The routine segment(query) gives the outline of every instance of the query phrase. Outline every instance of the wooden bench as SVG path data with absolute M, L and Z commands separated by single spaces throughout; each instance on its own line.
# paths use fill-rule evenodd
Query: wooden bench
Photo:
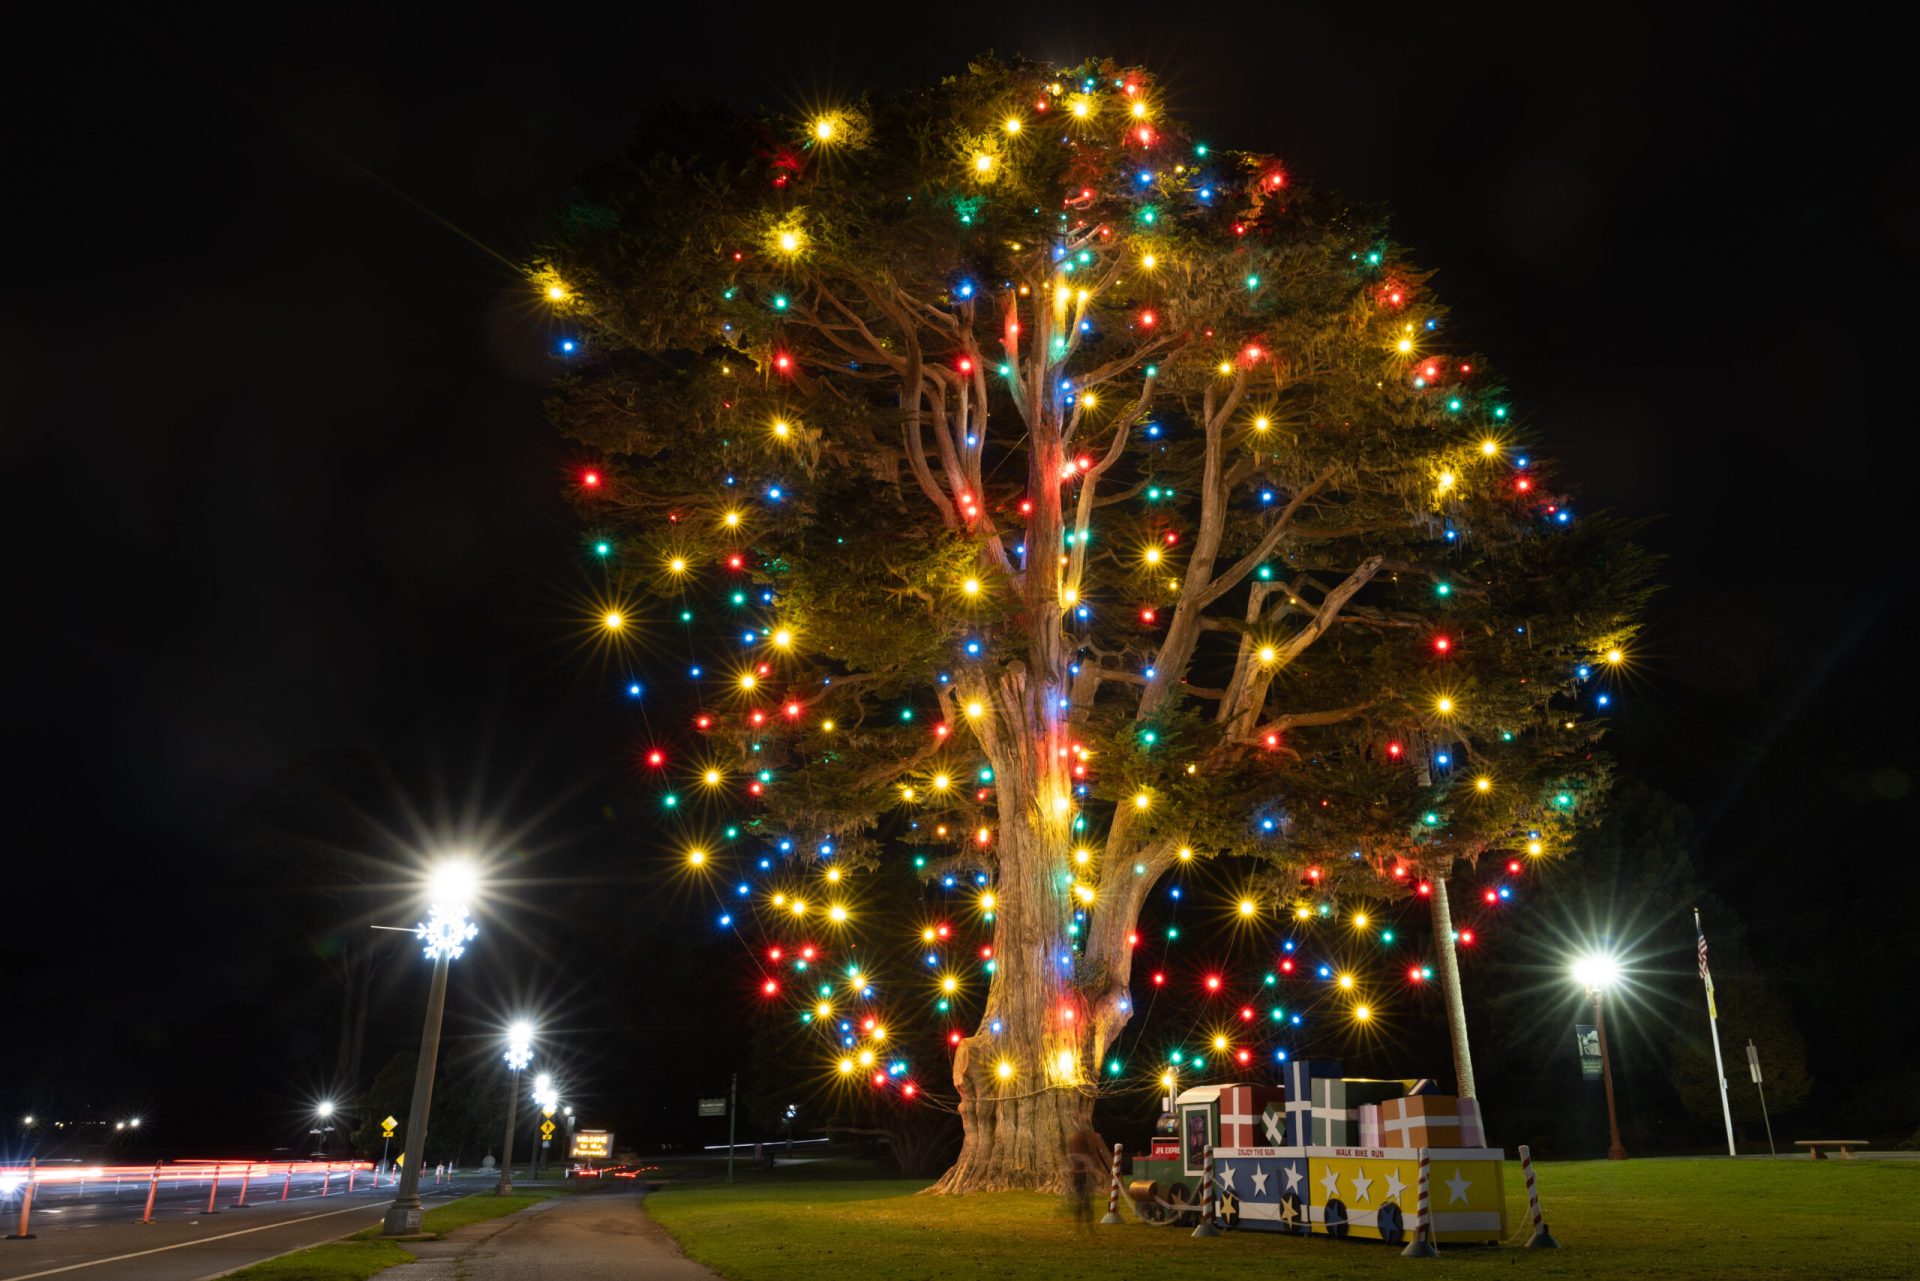
M 1823 1149 L 1830 1148 L 1837 1149 L 1840 1159 L 1852 1159 L 1852 1147 L 1868 1147 L 1870 1142 L 1862 1140 L 1794 1140 L 1795 1145 L 1805 1147 L 1809 1149 L 1811 1159 L 1817 1160 L 1828 1159 Z

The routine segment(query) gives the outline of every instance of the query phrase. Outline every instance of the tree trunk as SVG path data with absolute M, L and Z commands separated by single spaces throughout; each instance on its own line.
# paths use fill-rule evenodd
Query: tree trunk
M 1447 1016 L 1459 1098 L 1476 1098 L 1476 1093 L 1456 948 L 1447 891 L 1447 879 L 1441 875 L 1431 878 L 1432 893 L 1430 897 L 1436 952 Z

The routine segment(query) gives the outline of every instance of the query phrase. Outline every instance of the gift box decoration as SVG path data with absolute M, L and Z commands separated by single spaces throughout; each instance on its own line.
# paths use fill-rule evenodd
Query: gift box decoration
M 1270 1136 L 1269 1130 L 1283 1126 L 1285 1091 L 1281 1086 L 1235 1085 L 1223 1089 L 1220 1094 L 1219 1145 L 1224 1148 L 1242 1148 L 1280 1146 L 1280 1142 Z
M 1312 1080 L 1310 1144 L 1314 1146 L 1354 1147 L 1362 1145 L 1358 1109 L 1363 1104 L 1403 1099 L 1410 1082 L 1405 1080 L 1384 1080 L 1341 1078 L 1316 1078 Z
M 1424 1095 L 1387 1100 L 1379 1106 L 1383 1147 L 1399 1149 L 1438 1148 L 1476 1148 L 1485 1146 L 1484 1132 L 1476 1101 L 1448 1095 Z
M 1364 1103 L 1357 1108 L 1358 1131 L 1359 1146 L 1367 1148 L 1383 1148 L 1379 1105 L 1375 1103 Z
M 1344 1069 L 1341 1060 L 1324 1058 L 1295 1058 L 1286 1063 L 1284 1069 L 1286 1126 L 1285 1146 L 1305 1146 L 1310 1140 L 1312 1105 L 1312 1082 L 1319 1078 L 1338 1078 Z

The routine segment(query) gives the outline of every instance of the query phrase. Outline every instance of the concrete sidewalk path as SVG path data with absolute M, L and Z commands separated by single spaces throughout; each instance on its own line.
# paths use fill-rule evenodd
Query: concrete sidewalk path
M 644 1213 L 640 1189 L 619 1189 L 559 1197 L 512 1216 L 458 1230 L 443 1240 L 409 1244 L 420 1261 L 403 1269 L 406 1281 L 597 1281 L 601 1278 L 654 1281 L 719 1281 L 716 1274 L 686 1258 L 668 1234 Z

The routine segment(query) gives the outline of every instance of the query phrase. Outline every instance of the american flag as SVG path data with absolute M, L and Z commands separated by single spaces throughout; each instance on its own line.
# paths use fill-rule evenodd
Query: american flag
M 1698 911 L 1696 911 L 1697 961 L 1700 975 L 1706 991 L 1711 1018 L 1717 1019 L 1714 996 L 1714 987 L 1710 972 L 1708 960 L 1708 945 L 1701 925 Z

